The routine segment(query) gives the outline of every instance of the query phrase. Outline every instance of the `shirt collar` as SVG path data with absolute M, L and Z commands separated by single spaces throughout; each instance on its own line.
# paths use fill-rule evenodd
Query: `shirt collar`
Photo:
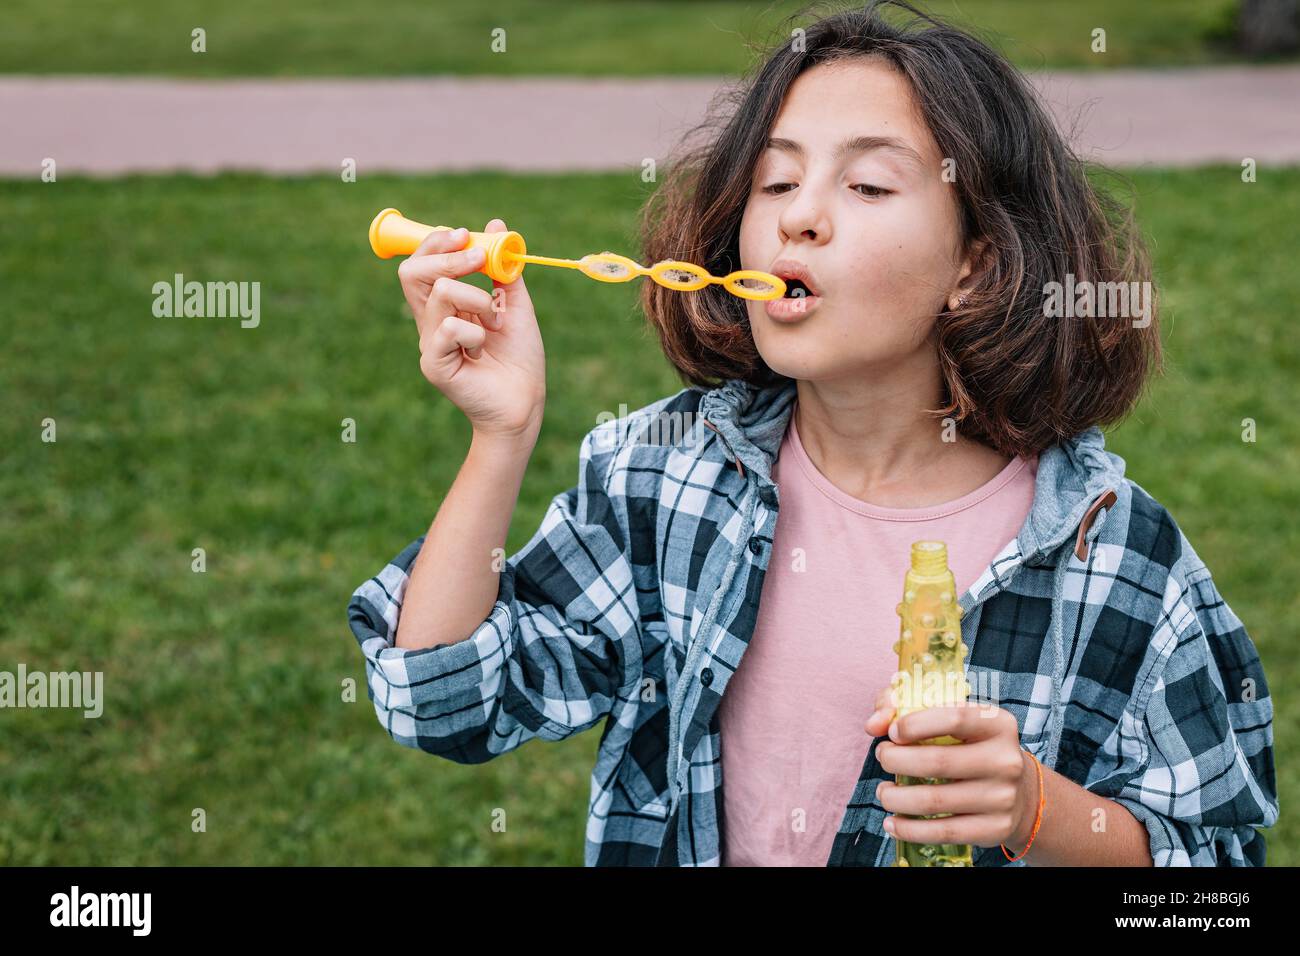
M 1087 529 L 1083 521 L 1094 518 L 1099 508 L 1112 503 L 1123 482 L 1125 461 L 1105 448 L 1104 434 L 1094 425 L 1074 436 L 1054 444 L 1039 455 L 1034 501 L 1017 539 L 1024 562 L 1035 563 L 1077 532 L 1080 539 Z M 771 471 L 787 427 L 797 393 L 795 381 L 787 378 L 767 386 L 755 386 L 739 379 L 730 379 L 702 395 L 698 413 L 721 436 L 728 458 L 739 463 L 740 471 L 751 471 L 761 486 L 771 483 Z

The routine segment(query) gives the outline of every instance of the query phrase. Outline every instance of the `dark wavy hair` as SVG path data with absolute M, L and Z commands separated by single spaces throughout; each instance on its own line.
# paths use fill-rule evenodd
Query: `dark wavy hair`
M 980 238 L 988 242 L 977 283 L 961 308 L 940 312 L 934 325 L 944 393 L 935 418 L 952 417 L 963 435 L 1010 455 L 1036 453 L 1089 427 L 1120 421 L 1139 399 L 1150 374 L 1163 369 L 1155 294 L 1151 293 L 1151 322 L 1142 328 L 1114 317 L 1050 318 L 1043 303 L 1048 282 L 1150 282 L 1150 260 L 1129 205 L 1092 184 L 1088 174 L 1106 172 L 1076 157 L 1023 75 L 983 41 L 900 0 L 876 0 L 863 6 L 826 12 L 802 28 L 801 44 L 790 43 L 794 22 L 825 4 L 814 4 L 783 20 L 782 42 L 768 50 L 742 82 L 716 96 L 703 123 L 689 131 L 667 162 L 664 181 L 641 209 L 640 236 L 645 262 L 685 258 L 721 275 L 740 267 L 739 229 L 755 169 L 787 90 L 799 75 L 814 65 L 849 57 L 878 57 L 907 78 L 942 156 L 954 159 L 964 249 Z M 640 288 L 643 308 L 669 360 L 686 383 L 710 388 L 732 377 L 760 386 L 783 381 L 758 355 L 743 302 L 715 284 L 687 296 L 645 281 Z M 894 24 L 883 13 L 890 6 L 911 15 Z M 705 142 L 690 143 L 703 130 Z

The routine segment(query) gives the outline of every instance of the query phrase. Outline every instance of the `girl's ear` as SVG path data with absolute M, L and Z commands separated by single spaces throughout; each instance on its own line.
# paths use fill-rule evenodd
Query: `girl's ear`
M 956 287 L 950 294 L 948 304 L 950 310 L 955 310 L 964 305 L 970 290 L 976 286 L 988 264 L 986 258 L 989 248 L 988 239 L 980 238 L 973 241 L 961 267 Z

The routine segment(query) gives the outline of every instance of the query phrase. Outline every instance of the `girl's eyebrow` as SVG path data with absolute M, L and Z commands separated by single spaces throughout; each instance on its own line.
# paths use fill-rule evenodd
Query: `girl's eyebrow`
M 832 160 L 837 161 L 849 155 L 879 149 L 886 149 L 896 152 L 902 158 L 909 161 L 919 169 L 925 169 L 925 164 L 920 155 L 903 141 L 893 137 L 860 135 L 845 140 L 838 144 L 832 152 Z M 807 154 L 802 145 L 791 139 L 780 137 L 769 137 L 765 147 L 791 153 L 801 158 Z

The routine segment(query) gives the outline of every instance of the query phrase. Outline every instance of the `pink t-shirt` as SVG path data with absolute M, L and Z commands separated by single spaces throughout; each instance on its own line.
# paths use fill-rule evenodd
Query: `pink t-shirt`
M 1017 457 L 989 482 L 954 501 L 923 508 L 884 508 L 856 499 L 833 485 L 818 471 L 800 442 L 793 413 L 772 473 L 780 491 L 780 507 L 754 635 L 719 704 L 724 805 L 722 865 L 825 866 L 871 742 L 864 728 L 876 698 L 897 669 L 896 641 L 901 627 L 896 611 L 914 540 L 944 540 L 958 591 L 963 595 L 1001 549 L 1019 533 L 1033 501 L 1038 457 Z

